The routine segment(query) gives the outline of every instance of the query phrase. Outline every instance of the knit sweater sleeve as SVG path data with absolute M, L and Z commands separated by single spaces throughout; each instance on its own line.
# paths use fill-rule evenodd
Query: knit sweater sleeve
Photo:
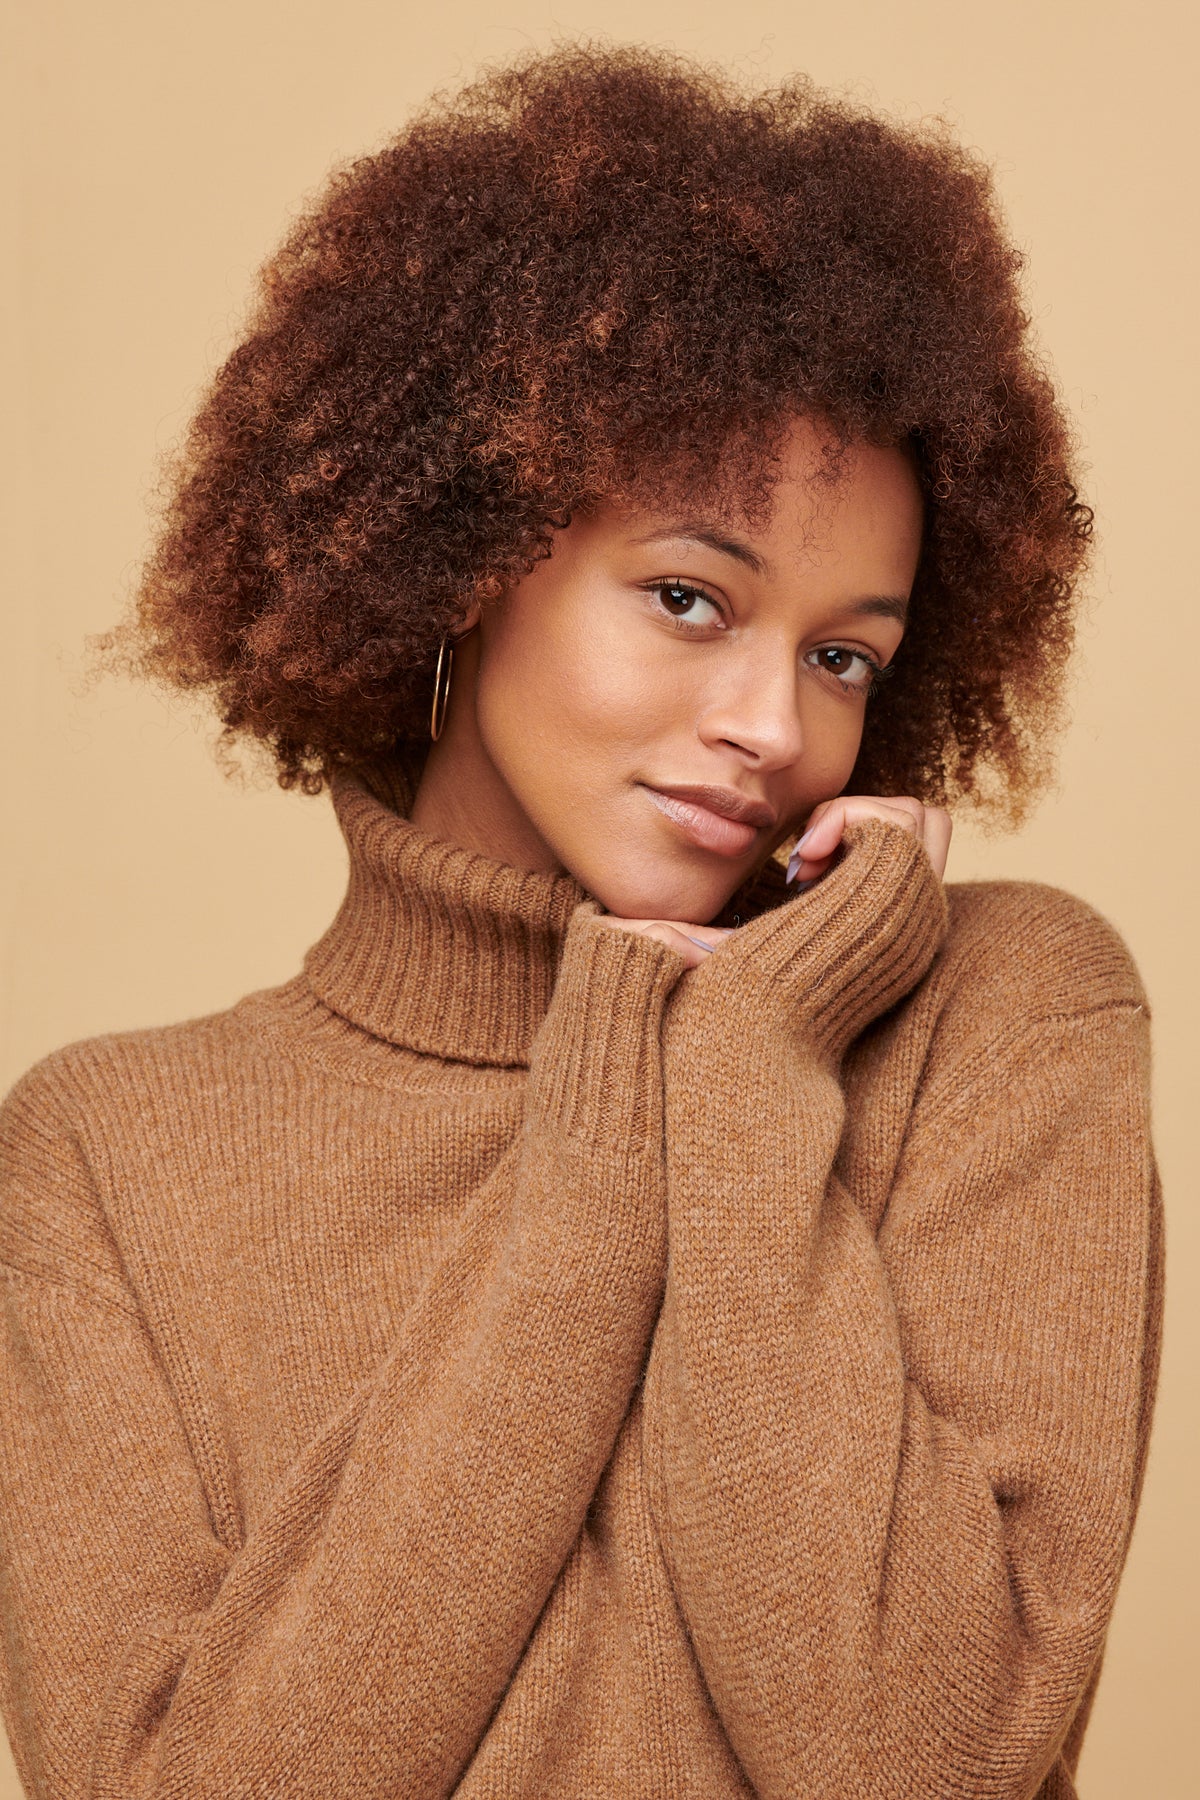
M 848 855 L 815 889 L 748 924 L 676 990 L 665 1028 L 669 1274 L 645 1391 L 654 1508 L 675 1588 L 717 1710 L 754 1790 L 763 1797 L 1030 1800 L 1050 1774 L 1099 1661 L 1138 1502 L 1156 1374 L 1162 1287 L 1160 1202 L 1148 1128 L 1146 1016 L 1138 977 L 1112 928 L 1067 895 L 1042 923 L 1010 914 L 1005 941 L 986 943 L 954 982 L 930 980 L 910 1004 L 940 1007 L 922 1066 L 904 1067 L 882 1014 L 927 971 L 944 937 L 943 896 L 923 851 L 897 827 L 873 823 L 854 832 Z M 875 1047 L 912 1103 L 883 1206 L 872 1213 L 838 1154 L 847 1112 L 843 1051 L 876 1018 Z M 861 1122 L 863 1185 L 872 1177 L 870 1123 Z
M 685 965 L 665 946 L 602 928 L 590 901 L 572 917 L 552 1002 L 535 1043 L 519 1140 L 471 1200 L 453 1246 L 400 1321 L 389 1353 L 340 1413 L 316 1431 L 240 1544 L 214 1528 L 179 1405 L 123 1270 L 81 1145 L 69 1054 L 58 1052 L 17 1084 L 0 1113 L 3 1179 L 0 1230 L 5 1309 L 0 1334 L 0 1679 L 4 1717 L 29 1800 L 354 1800 L 448 1794 L 482 1734 L 579 1529 L 642 1368 L 662 1289 L 665 1249 L 659 1030 L 665 996 Z

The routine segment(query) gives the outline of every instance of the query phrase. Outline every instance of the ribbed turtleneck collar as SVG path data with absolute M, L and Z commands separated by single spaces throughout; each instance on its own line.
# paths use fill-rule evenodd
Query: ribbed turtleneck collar
M 532 1040 L 548 1008 L 570 916 L 587 894 L 571 876 L 527 872 L 431 836 L 411 823 L 410 814 L 426 748 L 404 745 L 371 764 L 335 770 L 331 784 L 333 802 L 351 863 L 347 891 L 339 912 L 303 962 L 312 991 L 337 1013 L 378 1037 L 421 1052 L 476 1064 L 526 1066 Z
M 401 745 L 369 764 L 335 770 L 331 784 L 333 805 L 349 851 L 348 890 L 336 918 L 303 960 L 311 991 L 336 1013 L 377 1037 L 419 1052 L 475 1064 L 527 1067 L 532 1041 L 548 1008 L 571 915 L 589 895 L 572 876 L 528 872 L 431 836 L 411 823 L 410 815 L 427 750 L 424 744 Z M 753 876 L 713 923 L 735 925 L 781 902 L 788 894 L 781 865 L 772 860 Z

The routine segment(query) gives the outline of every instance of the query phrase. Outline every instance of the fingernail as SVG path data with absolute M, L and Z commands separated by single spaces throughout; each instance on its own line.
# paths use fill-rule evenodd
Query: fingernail
M 794 882 L 800 866 L 804 859 L 803 852 L 804 846 L 811 837 L 816 827 L 809 827 L 796 842 L 791 853 L 788 861 L 786 878 L 788 883 Z
M 697 945 L 702 949 L 711 953 L 714 951 L 715 947 L 693 937 L 689 934 L 683 934 L 692 942 Z
M 803 893 L 807 891 L 817 884 L 819 877 L 798 883 L 795 890 L 797 894 Z

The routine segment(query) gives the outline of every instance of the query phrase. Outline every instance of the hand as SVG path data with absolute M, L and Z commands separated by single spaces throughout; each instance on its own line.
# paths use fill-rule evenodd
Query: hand
M 806 831 L 796 845 L 788 867 L 788 880 L 806 884 L 824 875 L 840 845 L 847 825 L 858 819 L 877 818 L 898 825 L 922 841 L 938 879 L 944 877 L 952 826 L 950 816 L 944 809 L 926 806 L 911 797 L 842 796 L 817 805 L 809 817 Z
M 665 943 L 682 957 L 690 969 L 705 962 L 721 942 L 730 935 L 730 929 L 705 926 L 683 921 L 671 921 L 659 919 L 634 919 L 605 914 L 600 917 L 601 925 L 639 933 Z
M 818 804 L 809 817 L 800 857 L 793 851 L 788 877 L 806 884 L 820 878 L 830 866 L 849 822 L 875 816 L 900 826 L 923 843 L 937 877 L 944 877 L 952 826 L 949 814 L 944 809 L 929 807 L 910 797 L 843 796 Z M 603 925 L 637 932 L 661 940 L 683 957 L 689 969 L 702 965 L 732 931 L 728 929 L 660 919 L 634 919 L 603 914 Z

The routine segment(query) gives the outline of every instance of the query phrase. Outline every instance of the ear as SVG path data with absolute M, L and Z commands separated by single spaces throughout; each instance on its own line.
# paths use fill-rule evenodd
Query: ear
M 460 623 L 452 634 L 452 641 L 456 642 L 461 638 L 467 635 L 479 623 L 481 615 L 481 605 L 478 598 L 472 598 L 464 612 Z

